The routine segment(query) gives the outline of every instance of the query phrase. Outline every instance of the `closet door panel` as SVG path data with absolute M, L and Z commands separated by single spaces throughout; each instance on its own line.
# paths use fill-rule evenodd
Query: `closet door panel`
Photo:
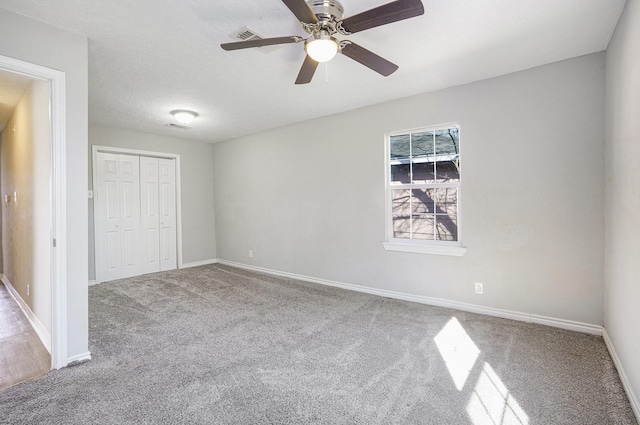
M 169 270 L 177 268 L 177 243 L 176 236 L 177 232 L 176 217 L 176 175 L 175 160 L 171 159 L 158 159 L 159 171 L 159 180 L 160 232 L 161 236 L 160 249 L 160 270 Z
M 97 266 L 101 280 L 118 279 L 121 267 L 121 247 L 119 229 L 120 220 L 119 213 L 119 195 L 118 170 L 119 166 L 118 155 L 99 153 L 97 157 L 97 173 L 98 181 L 95 189 L 98 213 L 96 226 L 98 243 L 97 250 L 98 261 Z
M 158 158 L 140 157 L 140 164 L 141 176 L 140 180 L 141 194 L 141 198 L 140 202 L 141 206 L 142 256 L 143 260 L 142 265 L 142 273 L 150 273 L 160 271 L 160 243 L 159 232 L 160 224 L 159 213 Z
M 141 261 L 139 240 L 140 230 L 140 190 L 139 157 L 130 155 L 119 155 L 120 173 L 120 207 L 122 235 L 122 277 L 129 277 L 141 274 Z
M 97 180 L 96 184 L 97 234 L 97 278 L 102 282 L 132 276 L 139 274 L 139 243 L 138 238 L 140 222 L 139 213 L 139 158 L 134 156 L 103 153 L 97 153 Z

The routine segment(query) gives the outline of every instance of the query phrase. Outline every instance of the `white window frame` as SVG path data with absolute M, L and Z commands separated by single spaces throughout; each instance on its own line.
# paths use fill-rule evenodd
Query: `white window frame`
M 397 189 L 399 185 L 392 185 L 390 171 L 391 162 L 390 157 L 390 141 L 392 136 L 440 130 L 454 127 L 460 129 L 460 125 L 454 122 L 436 125 L 386 133 L 384 138 L 385 148 L 385 157 L 384 161 L 385 167 L 385 214 L 386 240 L 382 243 L 384 250 L 442 255 L 461 256 L 465 254 L 467 248 L 462 246 L 461 193 L 461 187 L 462 173 L 460 173 L 460 179 L 456 182 L 432 183 L 411 184 L 411 188 L 439 188 L 452 187 L 457 189 L 457 241 L 431 241 L 394 238 L 393 227 L 392 200 L 392 189 Z M 459 157 L 461 151 L 459 145 Z

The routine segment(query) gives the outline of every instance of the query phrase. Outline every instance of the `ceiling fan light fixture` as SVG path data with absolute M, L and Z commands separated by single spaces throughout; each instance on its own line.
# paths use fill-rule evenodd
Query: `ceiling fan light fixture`
M 311 58 L 317 62 L 326 62 L 332 59 L 337 54 L 339 49 L 338 42 L 335 38 L 325 33 L 320 33 L 309 38 L 305 44 L 305 51 Z
M 198 115 L 196 112 L 188 110 L 173 110 L 175 111 L 171 111 L 171 114 L 180 124 L 185 125 L 191 123 Z

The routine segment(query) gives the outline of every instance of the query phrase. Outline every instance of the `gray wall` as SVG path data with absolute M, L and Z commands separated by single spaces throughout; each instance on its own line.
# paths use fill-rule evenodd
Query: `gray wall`
M 87 136 L 88 118 L 88 54 L 86 37 L 64 31 L 4 10 L 0 14 L 0 26 L 2 33 L 0 40 L 0 55 L 2 55 L 65 72 L 66 76 L 66 137 L 67 187 L 66 197 L 67 223 L 67 290 L 68 356 L 72 357 L 85 354 L 88 350 L 88 298 L 87 277 L 88 273 L 87 238 L 87 205 L 86 201 L 87 185 L 86 177 L 88 140 Z
M 51 138 L 49 113 L 50 103 L 50 82 L 34 80 L 14 110 L 0 139 L 0 170 L 2 213 L 2 237 L 3 273 L 40 322 L 51 337 L 51 294 L 51 223 L 50 218 L 51 206 L 50 197 L 51 155 L 50 142 Z M 17 196 L 17 202 L 13 196 L 14 192 Z M 5 202 L 6 194 L 9 201 Z
M 182 139 L 162 136 L 91 124 L 89 128 L 89 141 L 91 145 L 98 145 L 176 154 L 180 154 L 181 170 L 182 223 L 183 263 L 211 260 L 216 258 L 213 179 L 213 148 L 212 144 Z M 93 200 L 89 198 L 89 279 L 95 279 L 94 246 Z M 91 158 L 89 158 L 89 186 L 92 187 L 92 177 Z
M 605 211 L 606 227 L 605 264 L 605 328 L 619 357 L 635 396 L 636 415 L 640 418 L 640 407 L 638 403 L 640 394 L 640 339 L 637 332 L 640 327 L 640 109 L 640 6 L 639 0 L 628 0 L 624 12 L 607 50 L 606 142 L 606 188 Z
M 214 175 L 218 258 L 276 270 L 371 287 L 602 325 L 603 308 L 604 172 L 604 53 L 598 53 L 488 80 L 395 101 L 293 125 L 214 145 Z M 463 258 L 385 251 L 381 244 L 385 237 L 384 133 L 392 131 L 456 121 L 461 125 L 463 245 L 469 248 Z M 484 282 L 485 295 L 475 295 L 473 282 Z M 253 250 L 254 258 L 248 258 L 248 249 Z

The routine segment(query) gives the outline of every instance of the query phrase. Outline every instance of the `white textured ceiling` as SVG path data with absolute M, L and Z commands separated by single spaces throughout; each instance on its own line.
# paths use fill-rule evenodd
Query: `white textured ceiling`
M 326 66 L 321 64 L 311 84 L 295 86 L 294 82 L 305 55 L 301 44 L 226 52 L 218 44 L 233 41 L 229 35 L 246 25 L 265 37 L 305 35 L 295 18 L 280 0 L 0 0 L 0 7 L 89 37 L 89 101 L 91 122 L 154 133 L 215 142 L 291 123 L 407 96 L 488 78 L 605 49 L 626 0 L 423 0 L 426 15 L 351 35 L 353 41 L 399 65 L 399 71 L 385 78 L 340 54 Z M 171 119 L 168 111 L 182 108 L 196 110 L 200 115 L 188 131 L 166 127 Z M 346 17 L 383 4 L 389 0 L 342 0 Z
M 17 74 L 0 70 L 0 132 L 3 130 L 15 107 L 18 104 L 32 80 L 30 78 Z

